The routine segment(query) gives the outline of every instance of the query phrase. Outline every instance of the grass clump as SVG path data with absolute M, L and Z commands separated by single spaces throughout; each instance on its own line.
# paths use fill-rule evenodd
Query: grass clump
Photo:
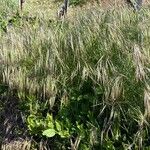
M 72 20 L 67 20 L 63 21 L 57 20 L 49 20 L 47 16 L 40 17 L 41 14 L 31 18 L 27 15 L 23 15 L 17 18 L 17 24 L 6 25 L 6 32 L 1 31 L 0 46 L 0 66 L 1 85 L 7 85 L 8 90 L 1 90 L 1 97 L 5 96 L 10 98 L 10 95 L 18 99 L 18 108 L 23 116 L 29 135 L 36 141 L 35 148 L 39 146 L 40 141 L 45 141 L 44 147 L 58 149 L 96 149 L 112 150 L 119 149 L 149 149 L 149 134 L 150 130 L 149 125 L 149 97 L 150 93 L 149 82 L 149 68 L 150 64 L 149 59 L 149 36 L 150 31 L 149 24 L 150 17 L 149 15 L 150 9 L 146 8 L 137 13 L 126 8 L 115 10 L 104 10 L 94 7 L 93 9 L 78 15 Z M 9 22 L 8 18 L 4 17 L 5 22 Z

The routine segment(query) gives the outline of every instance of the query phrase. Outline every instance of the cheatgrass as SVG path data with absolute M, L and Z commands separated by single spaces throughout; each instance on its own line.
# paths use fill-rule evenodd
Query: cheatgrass
M 59 20 L 55 19 L 51 20 L 44 14 L 40 14 L 35 16 L 21 15 L 17 14 L 2 18 L 6 22 L 5 29 L 0 26 L 0 84 L 9 86 L 9 92 L 13 91 L 20 103 L 19 108 L 22 113 L 25 117 L 25 122 L 31 136 L 35 136 L 37 143 L 41 139 L 47 141 L 47 147 L 52 147 L 56 149 L 67 149 L 69 148 L 82 150 L 99 149 L 109 150 L 122 149 L 150 149 L 149 138 L 150 129 L 149 125 L 150 109 L 150 41 L 150 8 L 144 8 L 138 12 L 125 8 L 106 10 L 101 9 L 98 7 L 94 7 L 84 12 L 80 12 L 70 19 Z M 0 93 L 2 95 L 9 95 L 9 93 L 5 91 Z

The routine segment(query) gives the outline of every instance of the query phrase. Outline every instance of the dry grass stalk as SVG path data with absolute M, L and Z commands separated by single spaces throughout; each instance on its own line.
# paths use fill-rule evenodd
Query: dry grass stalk
M 134 46 L 134 50 L 133 54 L 134 62 L 136 69 L 136 77 L 137 81 L 140 81 L 145 80 L 146 75 L 144 67 L 145 60 L 144 56 L 141 51 L 139 46 L 135 44 Z
M 144 100 L 145 112 L 145 116 L 150 117 L 150 86 L 148 85 L 147 85 L 144 91 Z

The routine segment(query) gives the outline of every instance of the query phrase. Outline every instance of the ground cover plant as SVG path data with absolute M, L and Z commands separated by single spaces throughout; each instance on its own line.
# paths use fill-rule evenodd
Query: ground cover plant
M 0 25 L 0 126 L 0 139 L 1 149 L 48 149 L 65 150 L 69 149 L 76 150 L 113 150 L 142 149 L 146 150 L 150 149 L 150 141 L 149 137 L 150 129 L 149 123 L 150 111 L 150 31 L 150 8 L 146 6 L 138 12 L 135 12 L 131 9 L 125 7 L 114 9 L 103 9 L 98 6 L 94 6 L 82 12 L 78 12 L 73 18 L 68 18 L 61 20 L 48 17 L 50 15 L 40 12 L 32 15 L 25 11 L 21 13 L 17 10 L 17 4 L 6 1 L 0 1 L 1 10 Z M 10 144 L 15 140 L 15 144 Z

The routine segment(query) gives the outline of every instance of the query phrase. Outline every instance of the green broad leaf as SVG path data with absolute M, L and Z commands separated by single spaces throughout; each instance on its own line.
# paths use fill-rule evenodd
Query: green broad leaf
M 54 137 L 56 133 L 54 129 L 48 129 L 42 132 L 44 133 L 42 135 L 49 137 Z
M 61 126 L 59 122 L 58 121 L 54 122 L 56 123 L 56 129 L 59 131 L 61 131 Z
M 61 138 L 68 138 L 70 135 L 68 131 L 61 131 L 57 133 L 59 134 Z
M 48 122 L 47 124 L 48 128 L 49 128 L 53 129 L 54 127 L 54 126 L 53 122 Z

